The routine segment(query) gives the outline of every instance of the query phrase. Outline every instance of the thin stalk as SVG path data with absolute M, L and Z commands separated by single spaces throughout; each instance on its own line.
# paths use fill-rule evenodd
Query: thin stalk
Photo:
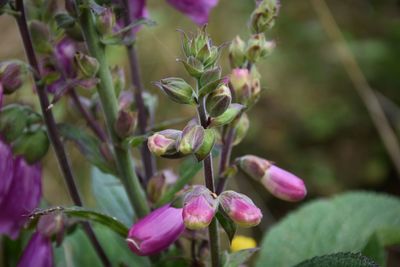
M 67 185 L 69 193 L 75 205 L 82 206 L 83 204 L 78 190 L 75 181 L 63 144 L 60 138 L 52 111 L 49 107 L 50 105 L 45 85 L 41 81 L 42 77 L 41 77 L 39 65 L 34 51 L 30 34 L 28 28 L 23 0 L 16 0 L 16 10 L 21 14 L 16 19 L 25 51 L 27 57 L 30 65 L 34 71 L 34 79 L 45 124 L 47 128 L 48 136 L 52 144 L 54 150 L 65 181 Z M 83 223 L 84 229 L 104 266 L 111 266 L 111 264 L 95 235 L 89 223 Z
M 75 105 L 78 109 L 79 111 L 86 121 L 90 129 L 99 137 L 101 141 L 106 142 L 107 140 L 107 136 L 106 134 L 100 126 L 95 120 L 95 119 L 85 108 L 80 100 L 78 95 L 74 89 L 71 89 L 69 93 Z
M 220 250 L 219 245 L 219 239 L 218 224 L 216 218 L 214 217 L 208 228 L 209 234 L 209 242 L 211 258 L 212 267 L 220 267 L 219 250 Z M 212 151 L 203 161 L 203 165 L 205 181 L 206 186 L 211 192 L 215 192 L 214 177 L 213 171 L 212 156 Z M 205 107 L 205 98 L 201 98 L 200 103 L 198 109 L 198 114 L 200 122 L 204 129 L 208 127 L 208 122 L 207 113 Z
M 145 89 L 144 89 L 140 74 L 140 68 L 135 47 L 134 45 L 128 45 L 127 48 L 129 61 L 130 65 L 131 77 L 133 83 L 133 87 L 134 99 L 137 107 L 138 117 L 138 126 L 139 132 L 142 136 L 147 133 L 148 118 L 146 109 L 142 95 Z M 145 173 L 144 181 L 145 185 L 149 179 L 153 176 L 156 171 L 156 166 L 155 159 L 149 150 L 147 145 L 143 144 L 140 149 L 142 161 L 144 167 Z M 131 14 L 130 9 L 129 11 L 131 5 L 127 2 L 129 0 L 122 0 L 125 9 L 124 16 L 125 25 L 128 26 L 133 22 L 129 14 Z
M 150 211 L 147 203 L 146 197 L 139 180 L 135 172 L 135 168 L 129 151 L 128 147 L 122 145 L 122 141 L 116 134 L 114 130 L 114 126 L 118 113 L 118 105 L 111 73 L 108 66 L 105 55 L 105 47 L 100 41 L 100 37 L 97 32 L 94 23 L 92 14 L 88 6 L 88 1 L 84 1 L 80 11 L 81 13 L 79 18 L 83 33 L 90 55 L 98 60 L 100 67 L 97 75 L 100 81 L 98 87 L 98 91 L 104 114 L 107 128 L 110 136 L 113 143 L 116 160 L 121 180 L 124 186 L 131 203 L 136 213 L 139 217 L 143 217 Z
M 224 174 L 230 163 L 231 153 L 232 151 L 235 132 L 235 129 L 230 125 L 226 126 L 228 127 L 226 134 L 223 139 L 223 143 L 220 160 L 219 167 L 218 176 L 218 180 L 216 188 L 216 193 L 217 195 L 221 193 L 225 188 L 228 176 L 227 178 Z

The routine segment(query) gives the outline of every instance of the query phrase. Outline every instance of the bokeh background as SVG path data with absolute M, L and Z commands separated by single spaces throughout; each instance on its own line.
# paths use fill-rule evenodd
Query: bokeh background
M 268 36 L 276 41 L 277 47 L 273 54 L 258 67 L 262 77 L 262 86 L 266 88 L 259 102 L 249 113 L 251 124 L 248 134 L 244 141 L 234 149 L 233 157 L 245 154 L 255 154 L 273 161 L 283 168 L 292 171 L 305 180 L 309 193 L 306 200 L 333 195 L 348 190 L 361 189 L 400 194 L 399 176 L 359 95 L 340 61 L 333 44 L 326 33 L 310 1 L 306 0 L 282 0 L 282 8 L 275 26 Z M 368 82 L 376 93 L 387 115 L 396 134 L 400 138 L 400 48 L 400 0 L 357 0 L 341 1 L 329 0 L 328 4 Z M 196 28 L 191 21 L 161 0 L 149 0 L 150 17 L 157 22 L 156 26 L 143 28 L 139 33 L 137 43 L 144 86 L 151 92 L 159 96 L 156 123 L 169 119 L 194 115 L 191 109 L 172 103 L 151 85 L 152 81 L 171 76 L 187 77 L 183 67 L 174 60 L 181 55 L 178 28 L 193 32 Z M 228 42 L 238 34 L 244 39 L 248 37 L 247 20 L 254 6 L 252 0 L 222 0 L 211 14 L 208 30 L 216 45 Z M 261 225 L 247 233 L 259 240 L 269 226 L 299 205 L 274 199 L 261 187 L 239 174 L 231 182 L 230 186 L 252 197 L 265 212 L 265 219 Z M 44 162 L 45 177 L 44 188 L 45 200 L 52 205 L 71 203 L 66 191 L 54 157 L 51 151 Z M 0 16 L 0 61 L 13 58 L 24 59 L 23 52 L 16 25 L 10 17 Z M 89 166 L 74 146 L 69 143 L 68 150 L 87 202 L 92 203 L 89 181 Z M 84 124 L 67 100 L 63 100 L 54 108 L 58 121 L 72 121 Z M 110 64 L 128 64 L 123 48 L 116 47 L 109 51 Z M 32 97 L 32 92 L 28 84 L 12 101 L 18 100 L 38 107 L 37 99 Z M 226 48 L 221 59 L 225 75 L 229 72 Z M 177 161 L 160 160 L 159 165 L 168 168 L 175 168 Z

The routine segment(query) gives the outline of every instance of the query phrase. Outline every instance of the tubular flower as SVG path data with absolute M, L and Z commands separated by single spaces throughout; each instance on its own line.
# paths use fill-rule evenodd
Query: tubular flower
M 51 239 L 44 235 L 39 232 L 35 232 L 24 251 L 22 256 L 19 261 L 17 267 L 50 267 L 54 266 L 53 261 L 53 253 Z

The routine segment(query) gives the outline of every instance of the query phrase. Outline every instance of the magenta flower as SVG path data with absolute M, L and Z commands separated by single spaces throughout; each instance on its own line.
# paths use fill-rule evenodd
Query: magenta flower
M 209 190 L 203 186 L 194 186 L 192 190 L 185 196 L 182 216 L 186 227 L 192 230 L 202 229 L 208 226 L 211 222 L 214 217 L 217 210 L 218 204 L 216 197 L 214 198 Z
M 8 145 L 0 141 L 0 169 L 2 176 L 0 183 L 0 234 L 5 234 L 14 240 L 18 236 L 21 228 L 26 222 L 28 219 L 28 215 L 38 206 L 41 196 L 41 169 L 39 164 L 29 165 L 27 163 L 23 158 L 19 156 L 14 159 L 12 158 L 11 149 Z
M 74 60 L 75 54 L 77 50 L 75 42 L 68 38 L 64 38 L 56 44 L 54 52 L 55 58 L 57 61 L 57 63 L 67 77 L 75 77 L 76 73 L 74 65 Z
M 219 199 L 220 204 L 224 210 L 232 220 L 240 226 L 245 227 L 251 227 L 255 226 L 259 224 L 263 216 L 261 211 L 253 202 L 250 198 L 242 194 L 238 193 L 234 191 L 226 191 L 220 194 Z
M 54 266 L 53 263 L 53 253 L 51 239 L 44 235 L 39 232 L 35 232 L 31 238 L 27 246 L 24 251 L 22 256 L 19 261 L 17 267 L 50 267 Z
M 186 15 L 193 21 L 199 25 L 203 25 L 203 24 L 207 23 L 210 11 L 217 5 L 218 1 L 219 0 L 168 0 L 166 1 L 178 10 Z
M 169 247 L 172 243 L 176 241 L 184 230 L 184 225 L 182 217 L 182 209 L 171 207 L 169 204 L 155 210 L 140 220 L 132 226 L 126 239 L 131 250 L 136 254 L 142 256 L 146 256 L 156 254 Z

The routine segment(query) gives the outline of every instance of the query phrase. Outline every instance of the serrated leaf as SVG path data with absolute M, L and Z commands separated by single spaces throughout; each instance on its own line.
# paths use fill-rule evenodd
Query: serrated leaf
M 87 160 L 103 171 L 109 173 L 115 173 L 115 169 L 109 161 L 107 161 L 101 152 L 100 148 L 101 144 L 100 141 L 83 130 L 69 124 L 59 124 L 58 129 L 63 137 L 76 143 L 81 153 L 85 156 Z
M 103 225 L 112 230 L 119 235 L 124 238 L 128 235 L 128 228 L 122 223 L 115 218 L 99 212 L 87 209 L 82 207 L 73 206 L 71 207 L 59 207 L 40 210 L 36 211 L 29 217 L 33 219 L 47 214 L 54 213 L 58 213 L 60 212 L 67 215 L 71 217 L 82 219 L 86 221 L 96 222 Z
M 290 266 L 310 258 L 317 256 L 332 254 L 337 252 L 360 251 L 366 246 L 370 237 L 378 230 L 383 228 L 400 226 L 400 200 L 387 195 L 363 192 L 354 192 L 341 195 L 331 199 L 314 201 L 302 207 L 302 208 L 288 216 L 268 232 L 263 240 L 259 259 L 256 266 L 260 267 L 267 266 Z
M 248 260 L 253 254 L 259 250 L 258 248 L 253 248 L 249 249 L 246 249 L 238 251 L 234 253 L 226 253 L 223 267 L 238 267 L 240 266 Z
M 337 253 L 335 254 L 327 255 L 316 257 L 298 264 L 294 267 L 349 267 L 379 267 L 379 265 L 367 257 L 362 255 L 361 253 Z
M 115 217 L 126 225 L 128 226 L 132 225 L 134 216 L 134 212 L 130 204 L 129 199 L 124 188 L 119 180 L 115 176 L 101 172 L 98 168 L 92 168 L 91 175 L 92 192 L 95 199 L 96 209 L 100 210 L 100 211 Z
M 218 221 L 221 225 L 228 236 L 229 240 L 230 244 L 231 243 L 235 235 L 237 228 L 236 224 L 230 218 L 220 206 L 217 213 L 216 212 L 216 217 Z

